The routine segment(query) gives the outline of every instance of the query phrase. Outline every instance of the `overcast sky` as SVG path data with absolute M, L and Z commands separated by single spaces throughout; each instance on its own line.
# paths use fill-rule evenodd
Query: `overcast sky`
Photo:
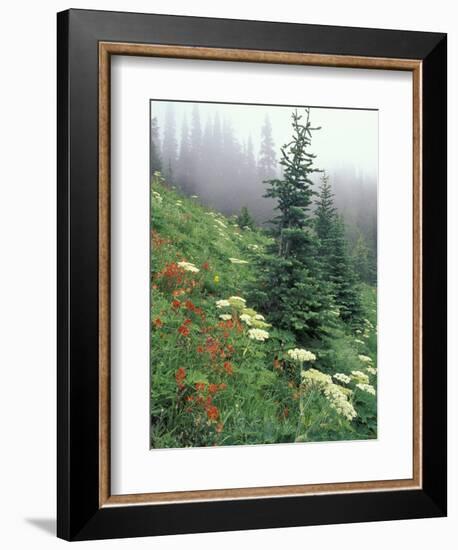
M 331 172 L 350 167 L 362 176 L 369 176 L 368 181 L 376 181 L 378 170 L 378 111 L 311 107 L 311 121 L 314 126 L 322 126 L 321 130 L 313 133 L 312 150 L 317 156 L 316 167 Z M 250 134 L 257 154 L 259 148 L 261 128 L 267 113 L 270 118 L 278 160 L 280 147 L 291 140 L 291 113 L 293 108 L 289 106 L 243 105 L 238 104 L 198 103 L 202 129 L 208 117 L 213 117 L 217 111 L 222 120 L 226 119 L 231 122 L 235 137 L 240 141 L 247 140 Z M 194 103 L 186 102 L 174 102 L 178 144 L 183 116 L 187 116 L 190 125 Z M 151 101 L 151 115 L 157 117 L 162 137 L 164 126 L 164 118 L 168 101 Z

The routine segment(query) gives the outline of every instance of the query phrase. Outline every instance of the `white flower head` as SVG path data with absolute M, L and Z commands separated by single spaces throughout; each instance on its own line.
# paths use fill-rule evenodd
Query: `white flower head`
M 249 315 L 244 313 L 240 315 L 240 320 L 241 320 L 249 326 L 251 326 L 252 322 L 252 317 Z
M 224 321 L 227 321 L 232 319 L 232 315 L 230 314 L 223 314 L 219 315 L 219 318 Z
M 197 273 L 200 271 L 195 265 L 189 262 L 184 261 L 180 261 L 177 265 L 186 271 Z
M 235 258 L 229 258 L 230 262 L 234 264 L 246 264 L 250 263 L 248 261 Z
M 219 309 L 227 307 L 230 307 L 231 305 L 229 301 L 222 299 L 224 300 L 220 300 L 216 301 L 216 307 Z
M 372 361 L 373 360 L 369 357 L 365 355 L 358 355 L 359 360 L 363 362 L 364 363 L 371 363 Z
M 357 386 L 356 387 L 365 392 L 375 396 L 376 395 L 376 391 L 374 387 L 372 385 L 363 383 L 359 383 L 355 385 Z
M 333 375 L 333 378 L 342 383 L 346 384 L 350 383 L 351 379 L 350 377 L 343 373 L 337 373 Z
M 297 362 L 302 363 L 308 361 L 315 361 L 317 356 L 308 350 L 297 348 L 294 349 L 288 350 L 287 354 L 288 354 L 290 358 Z
M 260 341 L 264 341 L 269 338 L 269 333 L 266 331 L 262 329 L 252 328 L 253 329 L 249 329 L 248 334 L 249 338 L 255 340 Z

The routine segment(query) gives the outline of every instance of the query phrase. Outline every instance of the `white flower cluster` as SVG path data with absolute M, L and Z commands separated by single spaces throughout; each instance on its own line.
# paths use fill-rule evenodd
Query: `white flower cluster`
M 355 339 L 354 341 L 359 344 L 364 345 L 364 341 L 355 338 Z
M 261 314 L 255 314 L 254 318 L 257 320 L 264 321 L 265 319 L 265 317 Z
M 308 361 L 315 361 L 316 359 L 316 355 L 311 352 L 304 349 L 296 348 L 294 349 L 288 350 L 287 354 L 288 354 L 290 358 L 297 362 L 302 363 Z
M 363 383 L 360 383 L 356 384 L 356 387 L 363 391 L 375 396 L 376 395 L 376 391 L 374 387 L 372 385 Z
M 332 376 L 336 379 L 336 380 L 342 383 L 346 384 L 350 383 L 351 379 L 350 377 L 343 373 L 337 373 Z
M 370 366 L 366 368 L 366 371 L 373 375 L 376 375 L 377 371 L 377 369 L 373 367 Z
M 253 325 L 252 324 L 252 317 L 249 315 L 245 313 L 244 313 L 240 315 L 240 320 L 242 321 L 249 326 Z
M 228 300 L 221 299 L 223 300 L 220 300 L 216 301 L 216 307 L 219 309 L 232 306 Z
M 224 321 L 227 321 L 232 319 L 232 315 L 230 314 L 223 314 L 219 315 L 219 318 Z
M 186 271 L 197 273 L 200 271 L 195 265 L 189 262 L 184 261 L 180 261 L 177 265 Z
M 313 368 L 309 368 L 311 369 L 301 371 L 301 377 L 305 385 L 313 385 L 315 384 L 319 386 L 325 386 L 331 384 L 333 384 L 332 379 L 329 375 L 325 374 L 318 370 Z
M 363 362 L 364 363 L 371 363 L 372 361 L 373 360 L 369 357 L 365 355 L 358 355 L 359 360 Z
M 250 263 L 248 261 L 235 258 L 229 258 L 230 262 L 234 264 L 246 264 Z
M 215 217 L 215 223 L 216 223 L 221 227 L 226 229 L 227 227 L 227 225 L 222 222 L 222 221 Z
M 154 199 L 160 204 L 162 203 L 163 199 L 159 192 L 153 190 L 152 193 Z
M 367 375 L 361 371 L 355 370 L 356 371 L 351 371 L 351 376 L 355 381 L 359 383 L 367 384 L 369 383 L 369 379 Z
M 352 404 L 348 401 L 347 396 L 341 387 L 335 384 L 331 384 L 324 387 L 323 392 L 325 396 L 329 402 L 331 407 L 336 410 L 336 412 L 350 421 L 357 416 L 356 410 L 354 408 Z
M 263 342 L 264 341 L 269 338 L 269 333 L 266 331 L 262 329 L 252 328 L 253 329 L 249 329 L 248 334 L 249 338 L 255 340 Z
M 246 304 L 246 300 L 244 298 L 237 296 L 231 296 L 228 300 L 231 306 L 232 305 L 234 307 L 241 307 L 245 308 Z
M 251 250 L 255 251 L 259 250 L 259 245 L 255 244 L 248 244 L 247 247 Z

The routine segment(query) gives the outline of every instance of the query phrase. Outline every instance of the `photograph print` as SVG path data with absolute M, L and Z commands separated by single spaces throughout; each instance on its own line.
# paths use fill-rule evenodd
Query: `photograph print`
M 366 440 L 377 439 L 377 232 L 378 110 L 150 100 L 150 445 L 152 449 Z

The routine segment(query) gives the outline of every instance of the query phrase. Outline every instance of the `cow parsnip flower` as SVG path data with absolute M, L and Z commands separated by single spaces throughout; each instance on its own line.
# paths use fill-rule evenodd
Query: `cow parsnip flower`
M 373 375 L 376 375 L 377 371 L 377 369 L 373 367 L 368 366 L 370 367 L 366 367 L 366 371 Z
M 296 361 L 301 363 L 309 361 L 315 361 L 316 359 L 316 355 L 311 352 L 307 350 L 298 348 L 295 348 L 287 351 L 288 356 L 295 361 Z
M 374 387 L 372 385 L 363 383 L 359 383 L 355 385 L 357 386 L 356 387 L 365 392 L 375 396 L 376 395 L 376 391 Z
M 360 355 L 362 354 L 358 355 L 359 360 L 364 363 L 371 363 L 372 361 L 373 360 L 369 357 L 365 355 Z
M 223 299 L 221 300 L 216 301 L 216 307 L 219 309 L 232 306 L 228 300 Z
M 219 315 L 219 317 L 221 320 L 227 321 L 232 319 L 232 315 L 230 314 L 223 314 Z
M 302 380 L 305 385 L 311 385 L 316 384 L 320 386 L 332 384 L 332 380 L 331 376 L 327 375 L 316 369 L 310 368 L 310 369 L 301 371 L 301 376 Z
M 240 320 L 242 321 L 249 326 L 251 326 L 252 322 L 252 317 L 249 315 L 244 313 L 240 315 Z
M 352 404 L 348 401 L 347 396 L 338 385 L 332 383 L 324 387 L 323 392 L 331 407 L 340 415 L 344 417 L 349 421 L 350 421 L 357 416 L 356 410 L 354 408 Z
M 333 379 L 334 378 L 340 382 L 343 383 L 347 384 L 350 383 L 351 379 L 349 376 L 343 373 L 337 373 L 333 375 Z
M 266 331 L 261 329 L 253 328 L 248 330 L 248 337 L 253 340 L 262 341 L 264 341 L 269 338 L 269 333 Z
M 195 265 L 189 262 L 184 261 L 180 261 L 177 265 L 186 271 L 190 272 L 197 273 L 200 271 Z
M 369 378 L 367 374 L 361 371 L 357 370 L 351 372 L 351 378 L 357 382 L 358 383 L 368 384 L 369 382 Z

